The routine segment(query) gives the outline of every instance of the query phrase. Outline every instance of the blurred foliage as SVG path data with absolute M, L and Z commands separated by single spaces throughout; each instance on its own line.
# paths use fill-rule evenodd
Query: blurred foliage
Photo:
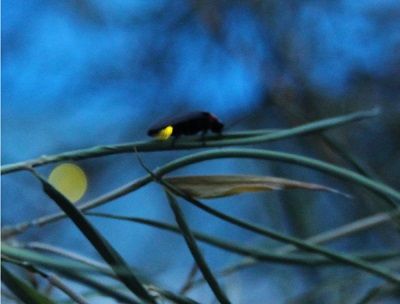
M 27 0 L 2 0 L 2 164 L 8 164 L 50 154 L 101 145 L 143 139 L 148 126 L 159 117 L 194 109 L 214 112 L 230 127 L 241 129 L 287 128 L 315 120 L 363 109 L 379 107 L 383 113 L 373 120 L 306 137 L 264 144 L 259 147 L 305 155 L 355 170 L 400 190 L 400 22 L 400 2 L 396 0 L 378 1 L 329 0 L 319 1 L 203 0 L 177 1 Z M 182 174 L 251 174 L 276 176 L 328 185 L 352 194 L 356 199 L 351 201 L 327 195 L 284 191 L 278 194 L 261 194 L 244 196 L 238 201 L 234 198 L 218 202 L 219 209 L 300 238 L 305 238 L 389 209 L 386 200 L 362 189 L 309 170 L 274 162 L 258 163 L 247 161 L 221 160 L 182 170 Z M 352 279 L 350 270 L 257 265 L 225 281 L 237 303 L 257 302 L 268 297 L 276 302 L 315 303 L 343 303 L 378 293 L 377 301 L 396 301 L 390 287 L 377 287 L 377 282 L 360 275 L 354 285 L 337 286 Z M 120 231 L 132 231 L 132 224 L 111 224 L 101 219 L 93 219 L 120 252 L 143 267 L 142 271 L 171 289 L 177 289 L 189 270 L 193 263 L 179 237 L 167 237 L 162 234 L 139 226 L 127 238 Z M 2 177 L 2 225 L 13 225 L 58 211 L 28 175 L 21 173 Z M 90 201 L 137 178 L 143 172 L 131 154 L 80 161 L 90 183 L 86 199 Z M 162 194 L 149 186 L 134 195 L 121 198 L 101 211 L 155 218 L 171 222 L 173 218 Z M 398 248 L 400 241 L 392 223 L 373 228 L 373 233 L 365 232 L 332 243 L 331 248 L 349 251 L 389 248 Z M 276 242 L 257 238 L 229 227 L 210 217 L 199 217 L 195 209 L 182 208 L 191 226 L 236 241 L 268 248 L 276 246 Z M 44 241 L 71 250 L 86 241 L 69 223 L 59 223 L 22 234 L 18 242 Z M 226 259 L 226 254 L 207 247 L 204 252 L 212 267 L 231 264 L 241 259 Z M 146 154 L 146 161 L 156 167 L 187 153 L 171 152 Z M 190 295 L 203 299 L 205 289 L 197 288 Z M 95 251 L 81 245 L 82 254 L 95 257 Z M 249 298 L 242 298 L 248 287 L 253 291 Z M 45 166 L 41 173 L 47 176 L 52 168 Z

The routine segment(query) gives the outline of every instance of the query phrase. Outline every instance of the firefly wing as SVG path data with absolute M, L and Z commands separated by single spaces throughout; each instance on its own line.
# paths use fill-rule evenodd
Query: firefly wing
M 195 112 L 191 112 L 179 115 L 176 115 L 164 118 L 155 123 L 149 128 L 148 133 L 150 135 L 157 133 L 161 130 L 170 125 L 173 126 L 188 122 L 195 120 L 201 119 L 207 116 L 208 114 L 207 112 L 197 111 L 193 111 Z

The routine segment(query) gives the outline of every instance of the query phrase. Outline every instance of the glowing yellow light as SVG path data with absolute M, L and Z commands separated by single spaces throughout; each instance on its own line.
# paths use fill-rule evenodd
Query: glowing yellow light
M 162 140 L 166 140 L 172 135 L 173 131 L 173 127 L 169 125 L 169 126 L 166 127 L 160 130 L 158 134 L 156 136 L 157 139 Z
M 57 166 L 52 171 L 49 177 L 48 181 L 59 191 L 68 199 L 72 202 L 77 202 L 85 193 L 87 189 L 87 179 L 86 175 L 82 169 L 78 166 L 74 164 L 69 163 L 65 163 Z

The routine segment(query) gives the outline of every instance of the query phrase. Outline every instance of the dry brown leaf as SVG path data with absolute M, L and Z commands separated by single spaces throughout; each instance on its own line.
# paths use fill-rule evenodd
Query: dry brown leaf
M 205 199 L 222 197 L 235 195 L 248 192 L 273 191 L 288 189 L 301 189 L 319 191 L 326 191 L 343 195 L 350 198 L 351 196 L 332 188 L 318 184 L 304 182 L 288 179 L 276 177 L 264 176 L 240 175 L 200 175 L 196 176 L 165 177 L 164 180 L 191 196 L 198 198 L 205 198 Z

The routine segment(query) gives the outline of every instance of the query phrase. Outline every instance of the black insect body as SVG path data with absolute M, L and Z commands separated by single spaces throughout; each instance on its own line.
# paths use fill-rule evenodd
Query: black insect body
M 222 122 L 218 118 L 212 114 L 207 112 L 202 112 L 191 112 L 186 114 L 174 116 L 170 118 L 162 120 L 161 122 L 155 124 L 149 129 L 147 134 L 153 137 L 157 137 L 160 139 L 167 139 L 171 136 L 176 137 L 183 135 L 193 135 L 202 132 L 203 136 L 208 130 L 215 133 L 221 133 L 224 126 Z

